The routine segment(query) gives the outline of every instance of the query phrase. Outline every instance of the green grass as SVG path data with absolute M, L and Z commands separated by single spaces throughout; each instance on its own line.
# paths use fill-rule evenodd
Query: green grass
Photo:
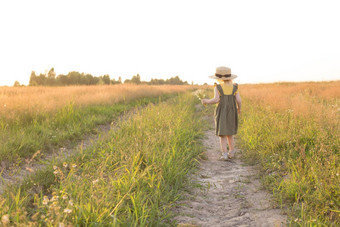
M 250 163 L 255 163 L 259 164 L 263 183 L 274 195 L 278 204 L 287 208 L 291 225 L 304 226 L 340 226 L 340 184 L 339 175 L 340 171 L 339 158 L 339 146 L 340 142 L 339 137 L 339 125 L 334 125 L 325 111 L 322 117 L 311 114 L 307 116 L 303 115 L 296 115 L 291 110 L 274 111 L 270 108 L 249 99 L 243 99 L 243 115 L 241 121 L 240 130 L 237 137 L 240 145 L 244 151 L 242 156 Z M 331 105 L 326 102 L 322 105 Z
M 160 97 L 147 97 L 126 103 L 124 102 L 112 105 L 95 105 L 75 108 L 72 103 L 59 110 L 55 113 L 46 113 L 33 116 L 24 114 L 11 121 L 5 120 L 0 120 L 2 127 L 0 127 L 0 162 L 19 164 L 26 158 L 30 157 L 40 149 L 43 153 L 50 152 L 53 148 L 57 148 L 63 144 L 77 141 L 87 134 L 91 133 L 95 133 L 95 128 L 101 124 L 107 124 L 125 112 L 135 107 L 144 105 L 148 103 L 154 103 L 175 95 L 168 94 Z
M 202 146 L 199 139 L 202 135 L 202 122 L 196 114 L 194 105 L 197 100 L 190 93 L 156 105 L 152 104 L 141 110 L 131 119 L 121 122 L 118 129 L 110 132 L 109 137 L 98 141 L 93 147 L 83 150 L 69 158 L 63 163 L 59 162 L 48 166 L 30 177 L 23 184 L 10 187 L 0 198 L 0 216 L 4 219 L 9 218 L 12 225 L 55 226 L 60 224 L 78 226 L 173 226 L 170 209 L 179 196 L 188 174 L 196 165 L 196 158 L 202 151 Z

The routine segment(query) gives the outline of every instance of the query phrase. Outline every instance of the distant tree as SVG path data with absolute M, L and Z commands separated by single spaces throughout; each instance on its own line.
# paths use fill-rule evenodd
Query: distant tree
M 15 81 L 13 86 L 16 87 L 17 87 L 21 86 L 19 82 L 17 81 Z
M 29 85 L 30 86 L 37 86 L 38 85 L 37 81 L 37 77 L 35 71 L 32 71 L 30 76 Z
M 141 82 L 141 79 L 139 74 L 136 74 L 138 75 L 133 76 L 131 80 L 131 83 L 138 84 L 142 83 Z
M 42 72 L 38 77 L 35 72 L 36 71 L 32 71 L 31 74 L 29 84 L 31 86 L 52 86 L 59 85 L 57 86 L 80 85 L 86 85 L 109 84 L 121 84 L 123 79 L 119 76 L 118 80 L 110 79 L 110 77 L 108 74 L 98 77 L 93 76 L 89 74 L 80 73 L 76 71 L 71 71 L 66 75 L 60 74 L 57 77 L 53 67 L 48 71 L 46 70 L 44 74 Z M 187 81 L 183 81 L 177 76 L 166 80 L 162 79 L 153 79 L 152 78 L 150 82 L 142 81 L 141 80 L 140 74 L 136 74 L 130 79 L 126 79 L 123 83 L 143 84 L 160 85 L 167 84 L 180 85 L 189 83 Z
M 93 85 L 98 84 L 99 80 L 99 78 L 97 77 L 92 77 L 92 80 L 91 85 Z
M 149 84 L 154 85 L 161 85 L 165 84 L 165 80 L 161 79 L 151 79 L 149 83 Z
M 37 75 L 37 85 L 42 85 L 40 86 L 47 85 L 47 79 L 46 74 L 41 73 L 38 77 Z
M 105 74 L 107 75 L 105 75 L 99 78 L 101 78 L 103 82 L 103 83 L 108 85 L 109 83 L 110 85 L 110 79 L 109 75 Z
M 48 74 L 48 78 L 53 79 L 55 79 L 56 75 L 56 74 L 53 67 L 49 70 Z
M 111 78 L 110 84 L 121 84 L 122 83 L 121 78 L 120 76 L 118 80 L 112 79 Z
M 97 85 L 104 85 L 105 84 L 103 79 L 101 78 L 103 77 L 100 77 L 98 82 Z
M 90 74 L 86 74 L 84 80 L 85 84 L 87 85 L 91 85 L 93 80 L 93 76 Z
M 61 86 L 65 86 L 69 84 L 68 81 L 68 77 L 65 75 L 61 74 L 57 76 L 56 81 L 57 85 Z
M 76 71 L 71 71 L 73 72 L 69 72 L 67 76 L 69 80 L 69 85 L 80 85 L 81 83 L 81 75 L 80 73 Z
M 177 77 L 171 77 L 171 78 L 166 80 L 166 84 L 176 85 L 180 85 L 189 84 L 185 81 L 184 83 L 179 77 L 180 76 L 175 76 Z
M 132 83 L 133 84 L 141 84 L 140 75 L 138 74 L 136 75 L 135 75 L 130 79 L 126 79 L 124 82 L 124 84 Z
M 56 74 L 53 67 L 48 71 L 47 76 L 46 86 L 47 85 L 53 86 L 56 85 Z

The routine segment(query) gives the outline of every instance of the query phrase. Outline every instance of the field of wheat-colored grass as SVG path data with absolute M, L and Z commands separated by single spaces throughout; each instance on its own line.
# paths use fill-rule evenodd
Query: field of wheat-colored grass
M 320 82 L 292 83 L 259 84 L 255 85 L 241 85 L 242 96 L 243 96 L 278 111 L 283 110 L 289 110 L 294 111 L 294 115 L 319 115 L 324 113 L 331 114 L 333 117 L 340 109 L 340 81 L 335 81 L 333 82 Z
M 16 119 L 22 115 L 34 115 L 42 113 L 50 113 L 58 110 L 71 103 L 75 106 L 85 106 L 103 104 L 112 104 L 124 101 L 128 102 L 135 99 L 143 97 L 154 97 L 159 95 L 185 91 L 193 87 L 192 86 L 164 85 L 160 86 L 142 85 L 127 85 L 83 86 L 51 87 L 0 87 L 0 117 L 8 120 L 12 119 Z
M 289 206 L 290 223 L 302 226 L 337 226 L 340 222 L 340 194 L 340 161 L 339 157 L 340 137 L 340 81 L 327 82 L 283 83 L 250 85 L 240 85 L 240 92 L 243 102 L 243 112 L 240 129 L 238 135 L 240 147 L 244 150 L 243 155 L 247 161 L 259 164 L 264 185 L 272 191 L 278 203 L 284 206 Z
M 95 130 L 96 126 L 109 123 L 119 115 L 135 107 L 142 106 L 148 103 L 158 101 L 189 89 L 193 89 L 195 86 L 187 86 L 171 85 L 161 86 L 139 85 L 108 85 L 106 86 L 81 86 L 59 87 L 13 87 L 9 88 L 5 87 L 0 88 L 0 163 L 4 166 L 9 166 L 15 159 L 17 164 L 23 161 L 21 159 L 29 157 L 39 150 L 44 153 L 49 152 L 56 148 L 64 146 L 65 143 L 74 142 Z

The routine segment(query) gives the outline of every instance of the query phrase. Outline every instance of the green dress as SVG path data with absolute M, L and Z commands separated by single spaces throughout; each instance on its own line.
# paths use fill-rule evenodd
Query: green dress
M 216 135 L 218 136 L 233 135 L 237 134 L 238 126 L 238 114 L 236 104 L 235 92 L 237 91 L 238 85 L 233 83 L 233 87 L 232 94 L 228 95 L 225 95 L 221 86 L 221 85 L 217 84 L 216 86 L 219 92 L 220 96 L 220 100 L 216 108 L 215 109 L 215 114 L 214 112 L 215 119 Z

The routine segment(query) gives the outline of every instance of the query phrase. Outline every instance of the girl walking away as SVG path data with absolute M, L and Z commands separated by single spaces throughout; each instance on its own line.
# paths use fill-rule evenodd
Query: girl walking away
M 241 99 L 240 95 L 238 91 L 238 84 L 233 84 L 232 79 L 234 79 L 238 76 L 231 74 L 231 69 L 227 67 L 217 67 L 215 75 L 209 77 L 218 81 L 218 83 L 215 83 L 214 90 L 214 98 L 210 99 L 201 99 L 202 104 L 214 104 L 218 103 L 215 109 L 214 115 L 215 119 L 216 135 L 220 137 L 220 142 L 222 153 L 221 159 L 226 160 L 234 158 L 235 152 L 235 148 L 234 137 L 237 133 L 238 127 L 238 115 L 241 114 Z M 229 146 L 229 152 L 227 149 L 227 141 Z

